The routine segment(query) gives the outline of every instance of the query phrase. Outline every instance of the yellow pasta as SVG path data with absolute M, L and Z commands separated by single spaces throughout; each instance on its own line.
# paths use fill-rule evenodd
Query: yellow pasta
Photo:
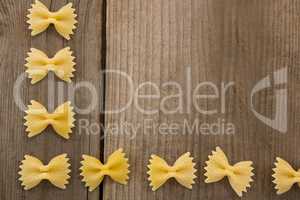
M 36 0 L 34 4 L 32 4 L 32 7 L 33 8 L 29 9 L 30 14 L 26 16 L 30 19 L 26 22 L 31 25 L 28 28 L 32 30 L 31 35 L 34 36 L 39 34 L 44 31 L 48 28 L 50 24 L 53 24 L 58 33 L 66 39 L 69 40 L 71 35 L 73 34 L 73 30 L 77 27 L 75 25 L 77 22 L 75 18 L 76 18 L 75 9 L 72 8 L 72 3 L 70 3 L 65 6 L 58 11 L 56 12 L 50 12 L 48 8 L 42 3 L 40 1 Z
M 38 135 L 50 125 L 53 127 L 57 134 L 61 136 L 66 139 L 69 139 L 69 134 L 73 132 L 71 130 L 74 126 L 75 119 L 74 118 L 75 113 L 73 111 L 73 107 L 72 107 L 70 102 L 67 102 L 63 104 L 56 108 L 56 109 L 52 114 L 48 113 L 45 107 L 39 103 L 35 101 L 31 101 L 31 105 L 28 106 L 28 110 L 26 111 L 27 115 L 25 117 L 26 123 L 25 121 L 25 126 L 27 126 L 28 137 L 32 137 Z
M 129 175 L 129 167 L 128 160 L 129 159 L 125 158 L 125 154 L 122 149 L 119 149 L 109 156 L 108 160 L 106 164 L 102 164 L 97 158 L 91 156 L 85 155 L 82 156 L 83 160 L 81 161 L 82 167 L 80 168 L 81 172 L 80 176 L 84 176 L 83 177 L 82 181 L 85 182 L 85 187 L 89 187 L 89 191 L 92 191 L 100 185 L 106 175 L 108 176 L 115 181 L 121 184 L 127 184 L 127 182 L 129 178 L 128 173 Z
M 212 155 L 209 156 L 209 160 L 206 162 L 207 166 L 205 168 L 206 171 L 205 176 L 207 177 L 205 181 L 206 183 L 210 183 L 217 182 L 221 180 L 225 177 L 227 177 L 231 186 L 233 189 L 238 195 L 238 196 L 242 197 L 243 193 L 247 191 L 247 187 L 250 187 L 250 182 L 254 181 L 250 178 L 254 175 L 252 172 L 253 169 L 251 161 L 243 161 L 238 163 L 234 165 L 230 165 L 228 160 L 225 154 L 221 149 L 222 148 L 218 147 L 215 149 L 217 150 L 212 152 Z
M 168 179 L 173 178 L 180 184 L 185 187 L 189 189 L 192 189 L 192 184 L 195 184 L 194 179 L 196 178 L 195 173 L 197 170 L 193 167 L 195 167 L 195 163 L 193 162 L 193 158 L 191 157 L 189 152 L 183 155 L 177 159 L 173 166 L 169 166 L 165 160 L 155 155 L 152 155 L 150 160 L 150 164 L 148 166 L 149 170 L 148 172 L 149 176 L 148 180 L 150 181 L 150 186 L 151 186 L 153 191 L 154 191 L 161 187 Z
M 48 165 L 44 165 L 38 158 L 28 155 L 25 155 L 25 159 L 22 162 L 19 173 L 21 176 L 19 179 L 24 187 L 25 190 L 29 190 L 35 187 L 43 180 L 47 180 L 57 187 L 62 189 L 66 189 L 66 184 L 68 184 L 68 179 L 71 177 L 68 175 L 71 170 L 69 168 L 70 164 L 68 162 L 67 154 L 64 154 L 57 156 L 50 161 Z
M 294 184 L 298 184 L 299 188 L 300 186 L 300 168 L 298 171 L 294 170 L 292 166 L 287 162 L 284 160 L 280 158 L 277 158 L 277 162 L 275 164 L 276 167 L 273 169 L 274 173 L 273 176 L 275 179 L 273 182 L 276 184 L 275 189 L 277 190 L 277 194 L 279 195 L 287 192 L 291 189 Z
M 33 48 L 32 47 L 31 52 L 28 53 L 28 57 L 26 59 L 27 63 L 25 65 L 26 69 L 27 68 L 26 72 L 31 79 L 31 83 L 34 84 L 38 82 L 44 78 L 48 73 L 50 71 L 55 72 L 56 76 L 63 80 L 67 82 L 71 82 L 71 78 L 75 75 L 73 75 L 75 63 L 73 60 L 76 58 L 72 56 L 72 52 L 69 47 L 67 47 L 57 52 L 55 56 L 52 58 L 48 58 L 48 56 L 43 52 L 37 49 Z

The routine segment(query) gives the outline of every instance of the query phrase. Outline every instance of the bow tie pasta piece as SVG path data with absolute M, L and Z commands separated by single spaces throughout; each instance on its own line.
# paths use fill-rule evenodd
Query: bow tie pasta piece
M 74 61 L 75 57 L 72 56 L 72 52 L 69 47 L 67 47 L 57 52 L 53 58 L 49 58 L 45 53 L 37 49 L 33 48 L 32 47 L 31 52 L 28 53 L 28 57 L 26 58 L 26 62 L 25 67 L 27 68 L 26 72 L 31 79 L 31 83 L 34 84 L 38 82 L 44 78 L 48 73 L 50 71 L 54 72 L 56 76 L 62 80 L 67 82 L 71 82 L 71 78 L 74 77 L 73 72 L 75 71 L 74 66 L 75 66 L 75 62 Z
M 25 126 L 27 126 L 28 137 L 32 137 L 38 135 L 42 132 L 50 125 L 53 127 L 56 133 L 66 139 L 69 139 L 69 134 L 73 132 L 71 130 L 74 126 L 75 119 L 74 118 L 75 113 L 73 111 L 73 107 L 72 107 L 70 102 L 67 102 L 63 104 L 56 108 L 56 109 L 53 113 L 49 114 L 46 109 L 43 105 L 35 101 L 31 101 L 31 105 L 28 106 L 28 110 L 26 111 L 27 115 L 25 117 L 26 123 L 25 121 Z
M 68 179 L 70 178 L 69 174 L 71 170 L 69 169 L 70 165 L 68 162 L 69 158 L 67 158 L 67 154 L 64 154 L 57 156 L 50 161 L 48 165 L 44 165 L 40 160 L 35 157 L 29 155 L 25 155 L 25 158 L 20 166 L 19 176 L 21 176 L 19 179 L 24 187 L 25 190 L 29 190 L 35 187 L 43 180 L 47 180 L 57 187 L 63 189 L 65 189 L 68 183 Z
M 85 187 L 89 187 L 89 191 L 92 191 L 100 185 L 103 180 L 105 175 L 109 176 L 112 179 L 117 182 L 126 185 L 129 178 L 128 173 L 129 175 L 129 167 L 128 160 L 125 156 L 125 154 L 122 149 L 119 149 L 109 156 L 108 160 L 106 164 L 102 164 L 97 158 L 91 156 L 85 155 L 82 156 L 83 160 L 81 161 L 82 167 L 80 168 L 81 172 L 80 176 L 83 176 L 82 182 L 85 182 Z
M 299 188 L 300 186 L 300 168 L 298 171 L 294 170 L 292 166 L 289 163 L 282 159 L 280 158 L 276 158 L 277 162 L 275 164 L 276 167 L 272 170 L 274 171 L 273 177 L 275 178 L 273 182 L 275 183 L 275 189 L 277 190 L 277 194 L 279 195 L 287 192 L 291 189 L 294 184 L 298 184 Z
M 221 180 L 225 177 L 227 177 L 231 186 L 236 193 L 241 197 L 243 192 L 247 192 L 247 187 L 250 187 L 250 182 L 254 181 L 250 178 L 254 175 L 252 172 L 253 169 L 251 161 L 246 161 L 240 162 L 234 165 L 233 166 L 229 164 L 228 160 L 225 154 L 221 149 L 222 148 L 218 147 L 215 149 L 217 150 L 212 152 L 212 155 L 209 156 L 209 160 L 206 162 L 207 166 L 205 168 L 206 172 L 205 175 L 207 178 L 204 182 L 209 183 L 217 182 Z
M 197 170 L 193 167 L 195 167 L 195 163 L 193 162 L 193 158 L 191 157 L 189 152 L 184 154 L 179 158 L 177 159 L 173 166 L 169 166 L 165 160 L 155 155 L 152 155 L 150 160 L 150 164 L 148 166 L 149 170 L 148 172 L 149 176 L 148 180 L 150 181 L 150 187 L 151 185 L 153 191 L 155 191 L 162 186 L 165 182 L 171 178 L 173 178 L 179 183 L 183 186 L 189 189 L 192 189 L 192 184 L 195 184 L 194 179 L 196 178 L 195 173 Z
M 75 25 L 77 22 L 75 18 L 76 18 L 75 9 L 72 8 L 72 3 L 70 3 L 65 6 L 58 11 L 56 12 L 50 12 L 48 8 L 42 3 L 40 1 L 36 0 L 34 4 L 32 4 L 32 8 L 28 10 L 30 13 L 26 16 L 30 19 L 26 22 L 31 25 L 28 28 L 32 30 L 31 35 L 34 36 L 39 34 L 43 32 L 48 28 L 50 24 L 53 24 L 58 33 L 65 38 L 65 39 L 70 40 L 70 35 L 72 35 L 73 31 L 76 27 Z

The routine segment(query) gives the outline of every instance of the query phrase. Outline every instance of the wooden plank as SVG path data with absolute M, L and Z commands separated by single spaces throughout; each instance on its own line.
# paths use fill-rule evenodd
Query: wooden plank
M 79 175 L 80 160 L 83 153 L 100 156 L 100 134 L 91 134 L 87 131 L 81 130 L 79 126 L 80 120 L 86 120 L 91 124 L 100 122 L 100 114 L 102 106 L 103 78 L 101 73 L 102 51 L 102 24 L 103 0 L 97 0 L 84 1 L 76 0 L 72 1 L 78 15 L 78 28 L 70 41 L 65 40 L 57 34 L 53 27 L 36 37 L 31 37 L 26 20 L 27 11 L 30 7 L 31 1 L 2 0 L 0 4 L 0 41 L 1 77 L 0 81 L 1 89 L 1 99 L 0 106 L 1 112 L 0 156 L 1 160 L 0 189 L 0 199 L 9 199 L 13 200 L 22 199 L 34 200 L 41 199 L 70 199 L 74 200 L 93 199 L 99 199 L 99 191 L 88 193 Z M 50 56 L 54 55 L 57 51 L 66 46 L 70 46 L 76 57 L 76 71 L 72 86 L 78 86 L 86 81 L 95 88 L 95 99 L 97 104 L 92 112 L 76 115 L 77 123 L 70 140 L 65 140 L 57 136 L 50 127 L 41 135 L 31 139 L 27 138 L 23 124 L 24 112 L 15 104 L 13 94 L 14 85 L 17 79 L 25 70 L 25 57 L 31 47 L 41 49 Z M 65 191 L 58 189 L 45 182 L 30 191 L 24 191 L 18 179 L 19 165 L 25 154 L 30 154 L 36 156 L 46 163 L 52 158 L 60 153 L 68 153 L 72 167 L 70 183 Z M 71 94 L 66 94 L 68 84 L 62 82 L 52 74 L 36 85 L 31 85 L 29 79 L 25 78 L 20 89 L 20 100 L 27 106 L 31 99 L 39 101 L 51 109 L 72 98 Z M 88 89 L 82 87 L 75 91 L 74 104 L 79 109 L 86 108 L 90 103 L 92 97 Z M 53 11 L 65 5 L 69 1 L 53 0 L 42 0 Z M 63 84 L 62 95 L 59 94 L 58 86 Z
M 139 98 L 138 105 L 144 109 L 158 111 L 153 114 L 145 114 L 133 103 L 123 112 L 105 114 L 107 133 L 105 140 L 105 157 L 121 146 L 129 156 L 131 167 L 131 178 L 128 186 L 119 185 L 108 179 L 105 180 L 104 200 L 158 199 L 239 199 L 226 181 L 208 185 L 204 184 L 204 164 L 211 151 L 218 145 L 222 147 L 233 163 L 242 160 L 252 160 L 255 165 L 255 182 L 243 199 L 282 199 L 276 196 L 271 176 L 276 155 L 283 157 L 296 167 L 300 167 L 299 153 L 298 114 L 297 91 L 299 87 L 299 25 L 300 19 L 298 13 L 300 2 L 291 0 L 255 0 L 251 1 L 229 0 L 224 1 L 220 0 L 155 0 L 151 1 L 135 0 L 109 0 L 108 4 L 107 25 L 107 69 L 124 72 L 132 80 L 134 90 L 147 81 L 153 82 L 141 88 L 140 94 L 156 95 L 159 91 L 160 95 L 159 99 Z M 288 67 L 288 132 L 284 134 L 267 126 L 256 118 L 251 110 L 250 97 L 251 91 L 260 80 L 276 71 Z M 188 150 L 194 155 L 198 170 L 197 174 L 198 178 L 192 191 L 185 189 L 174 181 L 169 182 L 156 192 L 151 191 L 146 173 L 149 158 L 152 153 L 160 155 L 171 163 Z M 226 90 L 225 112 L 221 114 L 221 99 L 204 99 L 197 101 L 199 107 L 206 110 L 217 109 L 217 114 L 201 114 L 186 97 L 191 97 L 193 93 L 188 93 L 188 81 L 194 91 L 197 86 L 206 81 L 212 82 L 221 91 L 221 84 L 233 81 L 235 85 Z M 134 95 L 131 92 L 132 86 L 124 77 L 111 72 L 106 78 L 106 111 L 124 107 Z M 219 120 L 234 124 L 235 130 L 233 135 L 227 135 L 202 134 L 200 130 L 194 130 L 189 135 L 183 127 L 175 134 L 160 132 L 159 127 L 166 123 L 182 126 L 184 121 L 191 124 L 197 120 L 202 124 L 206 123 L 212 125 Z M 269 117 L 275 115 L 275 94 L 277 87 L 273 86 L 255 95 L 255 110 Z M 176 81 L 182 88 L 184 99 L 182 103 L 185 111 L 168 114 L 163 109 L 174 110 L 180 102 L 177 98 L 162 100 L 170 95 L 178 93 L 178 89 L 164 85 L 169 81 Z M 295 187 L 283 197 L 290 200 L 297 199 L 300 189 Z M 138 130 L 136 133 L 123 127 L 115 129 L 126 123 Z M 211 92 L 212 88 L 202 90 L 205 94 Z M 279 110 L 283 109 L 285 104 L 281 104 Z M 284 73 L 278 76 L 283 80 Z

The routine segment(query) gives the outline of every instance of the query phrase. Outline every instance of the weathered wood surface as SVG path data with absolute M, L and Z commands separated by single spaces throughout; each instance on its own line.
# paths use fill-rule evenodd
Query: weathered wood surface
M 106 128 L 116 124 L 128 123 L 139 129 L 133 138 L 124 128 L 117 134 L 108 134 L 105 139 L 105 156 L 122 146 L 129 155 L 131 166 L 131 178 L 128 187 L 121 186 L 107 180 L 104 190 L 104 200 L 159 199 L 163 200 L 172 199 L 239 199 L 231 189 L 227 181 L 208 185 L 204 184 L 204 164 L 211 151 L 218 145 L 226 152 L 233 163 L 242 160 L 253 160 L 255 168 L 255 180 L 249 192 L 245 194 L 243 199 L 298 199 L 300 189 L 296 187 L 282 197 L 276 196 L 271 177 L 273 165 L 276 156 L 283 157 L 296 167 L 300 165 L 299 152 L 299 137 L 297 91 L 299 87 L 299 20 L 299 12 L 300 2 L 295 0 L 256 0 L 252 1 L 228 0 L 187 0 L 155 0 L 151 1 L 137 0 L 109 0 L 107 6 L 107 68 L 111 70 L 119 70 L 129 75 L 136 90 L 144 82 L 153 82 L 141 88 L 140 94 L 157 95 L 157 85 L 161 96 L 157 98 L 139 98 L 138 104 L 141 108 L 158 110 L 153 114 L 142 114 L 133 103 L 125 112 L 106 115 Z M 283 134 L 266 126 L 255 117 L 250 108 L 250 92 L 258 81 L 284 67 L 288 67 L 288 132 Z M 172 164 L 185 151 L 189 151 L 194 155 L 198 170 L 197 174 L 198 178 L 192 191 L 183 188 L 174 181 L 169 182 L 156 192 L 152 192 L 148 184 L 146 172 L 149 158 L 152 153 L 158 154 Z M 182 86 L 185 98 L 189 95 L 186 81 L 190 81 L 193 90 L 200 82 L 210 81 L 220 88 L 222 83 L 235 82 L 234 86 L 229 88 L 226 94 L 225 114 L 220 114 L 220 99 L 203 99 L 197 103 L 203 109 L 218 109 L 218 114 L 206 115 L 200 113 L 184 99 L 183 104 L 185 109 L 183 113 L 166 114 L 162 108 L 175 109 L 180 102 L 176 98 L 170 99 L 161 107 L 164 98 L 178 93 L 178 89 L 163 84 L 169 81 L 176 81 Z M 175 123 L 181 125 L 186 120 L 191 123 L 198 119 L 202 123 L 215 123 L 219 118 L 234 124 L 236 128 L 234 135 L 204 135 L 195 130 L 191 134 L 183 135 L 185 129 L 181 129 L 175 134 L 160 134 L 158 125 Z M 131 86 L 123 76 L 106 75 L 106 111 L 125 106 L 131 97 Z M 254 101 L 256 110 L 264 115 L 272 117 L 275 111 L 275 87 L 273 86 L 255 95 Z M 192 74 L 190 79 L 185 75 L 190 66 Z M 211 89 L 205 90 L 200 91 L 207 95 Z M 285 78 L 281 74 L 280 79 Z
M 25 132 L 23 111 L 18 108 L 14 101 L 13 92 L 15 81 L 25 70 L 25 59 L 31 47 L 37 48 L 52 56 L 63 47 L 70 46 L 76 57 L 76 71 L 73 83 L 77 84 L 87 80 L 97 89 L 98 103 L 96 108 L 92 113 L 81 115 L 76 115 L 77 127 L 80 119 L 87 119 L 92 123 L 99 123 L 102 104 L 103 79 L 101 74 L 102 50 L 102 20 L 103 0 L 97 0 L 81 1 L 77 0 L 73 1 L 77 13 L 78 27 L 71 40 L 67 41 L 57 34 L 53 27 L 36 37 L 31 37 L 26 22 L 26 15 L 32 1 L 26 0 L 19 1 L 9 0 L 2 0 L 0 4 L 0 49 L 1 71 L 0 76 L 1 94 L 0 106 L 1 112 L 0 159 L 0 199 L 7 200 L 36 199 L 65 199 L 80 200 L 89 199 L 94 200 L 99 199 L 100 192 L 88 193 L 81 182 L 78 169 L 80 165 L 81 155 L 85 153 L 100 156 L 100 135 L 90 135 L 75 128 L 70 140 L 65 140 L 55 134 L 51 128 L 39 136 L 28 139 Z M 34 155 L 46 163 L 52 158 L 60 153 L 68 153 L 72 167 L 70 183 L 65 190 L 60 190 L 45 182 L 30 191 L 25 191 L 21 188 L 18 173 L 20 162 L 26 154 Z M 62 82 L 51 74 L 41 82 L 34 85 L 30 85 L 30 80 L 26 78 L 20 89 L 20 96 L 25 105 L 29 104 L 30 100 L 36 100 L 42 103 L 47 107 L 53 108 L 69 99 L 66 88 L 67 84 Z M 90 103 L 90 94 L 88 90 L 81 88 L 76 91 L 73 104 L 80 108 L 85 108 Z M 42 0 L 53 12 L 69 2 L 58 0 Z M 62 98 L 58 98 L 58 84 L 65 86 Z
M 79 23 L 75 34 L 69 42 L 65 41 L 51 28 L 46 32 L 36 37 L 31 37 L 25 17 L 31 1 L 1 0 L 0 5 L 0 86 L 1 90 L 0 101 L 0 198 L 6 200 L 31 199 L 73 199 L 137 200 L 144 199 L 239 199 L 231 189 L 227 181 L 208 185 L 204 184 L 204 163 L 212 150 L 218 145 L 222 147 L 233 163 L 242 160 L 253 160 L 255 168 L 255 181 L 247 194 L 242 199 L 296 199 L 299 195 L 299 188 L 295 187 L 287 194 L 280 197 L 276 196 L 271 177 L 273 165 L 276 155 L 285 158 L 296 168 L 300 166 L 300 159 L 298 115 L 299 66 L 300 60 L 299 54 L 300 20 L 299 14 L 300 2 L 296 0 L 225 0 L 154 0 L 150 1 L 138 0 L 107 0 L 106 6 L 103 0 L 73 0 L 77 11 Z M 66 141 L 55 135 L 50 128 L 41 135 L 31 139 L 26 138 L 23 118 L 24 114 L 14 102 L 13 90 L 16 80 L 24 71 L 25 56 L 31 47 L 38 48 L 46 52 L 49 56 L 68 44 L 74 51 L 77 65 L 74 83 L 88 81 L 94 85 L 98 96 L 96 109 L 89 114 L 77 115 L 77 126 L 70 140 Z M 64 191 L 55 188 L 44 182 L 31 191 L 22 191 L 17 173 L 19 165 L 25 154 L 32 154 L 47 162 L 54 156 L 66 152 L 71 159 L 72 169 L 70 184 Z M 80 157 L 84 153 L 104 158 L 120 147 L 124 149 L 130 159 L 131 169 L 130 180 L 128 186 L 122 186 L 106 178 L 100 190 L 90 193 L 84 188 L 79 176 Z M 185 189 L 174 181 L 169 181 L 156 192 L 152 192 L 147 179 L 147 168 L 149 157 L 153 153 L 165 158 L 171 164 L 185 151 L 190 151 L 195 158 L 198 170 L 196 183 L 192 191 Z M 250 94 L 252 89 L 260 80 L 285 66 L 288 70 L 288 81 L 287 85 L 273 86 L 255 95 L 254 101 L 256 110 L 265 116 L 272 117 L 276 111 L 275 90 L 288 86 L 288 132 L 283 134 L 267 126 L 257 119 L 251 110 Z M 52 108 L 68 99 L 67 94 L 60 100 L 56 86 L 61 81 L 51 75 L 40 83 L 31 86 L 29 79 L 25 79 L 21 88 L 21 98 L 26 106 L 32 98 Z M 218 87 L 221 93 L 221 83 L 235 82 L 227 91 L 225 101 L 225 112 L 221 114 L 221 99 L 201 99 L 196 102 L 201 109 L 217 109 L 217 114 L 201 114 L 189 99 L 199 84 L 208 81 Z M 189 132 L 183 123 L 191 125 L 195 122 L 214 124 L 220 119 L 231 123 L 236 127 L 233 135 L 225 135 L 201 134 L 199 129 Z M 87 131 L 79 128 L 79 119 L 88 119 L 88 124 L 104 122 L 106 126 L 103 145 L 100 133 L 94 130 Z M 134 95 L 130 89 L 136 90 L 140 86 L 140 95 L 155 95 L 159 92 L 161 97 L 145 98 L 141 97 L 122 112 L 103 114 L 103 104 L 107 112 L 124 107 Z M 89 91 L 82 88 L 76 92 L 74 102 L 80 109 L 89 105 L 91 98 Z M 166 113 L 177 108 L 181 102 L 176 98 L 164 100 L 167 96 L 179 94 L 174 84 L 166 85 L 170 81 L 176 82 L 183 90 L 182 112 Z M 68 1 L 42 0 L 52 10 L 58 9 Z M 105 58 L 108 72 L 105 77 L 101 70 L 104 66 Z M 155 110 L 154 114 L 144 114 L 140 109 Z M 211 87 L 198 91 L 206 94 L 212 92 Z M 132 80 L 132 84 L 126 80 L 125 75 Z M 62 83 L 65 93 L 67 84 Z M 279 78 L 284 79 L 283 73 Z M 106 87 L 104 92 L 104 80 Z

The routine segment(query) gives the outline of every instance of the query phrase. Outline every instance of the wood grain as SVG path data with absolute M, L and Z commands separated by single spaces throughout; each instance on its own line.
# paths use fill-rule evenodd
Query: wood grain
M 299 68 L 300 4 L 299 0 L 225 0 L 154 0 L 150 1 L 136 0 L 108 0 L 106 6 L 103 0 L 72 0 L 77 11 L 79 24 L 75 34 L 69 42 L 61 38 L 52 27 L 44 33 L 36 37 L 31 37 L 25 17 L 32 1 L 1 0 L 0 5 L 0 129 L 0 198 L 13 200 L 26 199 L 34 200 L 41 199 L 81 199 L 129 200 L 140 199 L 238 199 L 226 181 L 214 184 L 204 184 L 204 164 L 211 151 L 217 146 L 221 146 L 233 163 L 243 160 L 253 160 L 255 168 L 255 182 L 242 199 L 297 199 L 300 189 L 296 187 L 283 196 L 276 196 L 271 176 L 275 157 L 279 156 L 287 160 L 296 168 L 300 167 L 299 128 L 299 105 L 297 92 L 300 88 Z M 71 139 L 66 141 L 57 136 L 50 128 L 40 136 L 30 139 L 26 137 L 23 118 L 24 113 L 17 105 L 14 98 L 14 88 L 16 81 L 24 71 L 25 56 L 31 47 L 39 48 L 50 56 L 65 46 L 70 46 L 75 53 L 77 66 L 74 83 L 81 84 L 87 81 L 96 89 L 97 99 L 86 88 L 77 89 L 74 99 L 68 92 L 67 84 L 63 83 L 51 74 L 40 83 L 32 86 L 26 77 L 20 89 L 20 98 L 26 106 L 31 99 L 38 100 L 52 110 L 63 101 L 70 100 L 79 108 L 86 108 L 92 100 L 96 99 L 97 105 L 92 112 L 77 115 L 77 124 Z M 62 191 L 44 182 L 31 191 L 23 191 L 18 180 L 18 167 L 25 154 L 35 155 L 46 163 L 54 156 L 63 153 L 68 153 L 72 166 L 72 178 L 66 190 Z M 80 181 L 79 173 L 80 157 L 84 153 L 105 159 L 118 148 L 124 148 L 130 160 L 131 170 L 129 186 L 120 185 L 107 178 L 98 190 L 89 194 Z M 156 154 L 164 158 L 171 164 L 182 154 L 189 150 L 195 158 L 198 170 L 196 183 L 191 191 L 184 188 L 172 180 L 168 182 L 156 192 L 152 192 L 147 179 L 147 165 L 151 154 Z M 276 112 L 284 107 L 276 108 L 275 94 L 277 90 L 287 87 L 288 95 L 288 132 L 283 134 L 267 126 L 256 118 L 251 110 L 250 93 L 254 86 L 267 75 L 271 77 L 272 87 L 255 95 L 254 100 L 255 109 L 264 116 L 273 117 Z M 220 92 L 221 83 L 235 82 L 227 91 L 225 101 L 225 112 L 221 113 L 221 99 L 200 99 L 196 104 L 203 110 L 217 110 L 216 114 L 201 114 L 190 99 L 196 87 L 207 81 L 215 84 Z M 235 124 L 235 132 L 231 135 L 204 133 L 199 130 L 189 131 L 184 123 L 191 125 L 195 122 L 212 125 L 219 121 Z M 288 68 L 288 84 L 278 86 L 274 85 L 273 72 L 283 68 Z M 109 111 L 125 107 L 132 97 L 137 96 L 133 92 L 140 86 L 139 95 L 155 95 L 159 92 L 160 98 L 140 98 L 123 111 L 112 114 Z M 86 119 L 89 124 L 101 125 L 105 118 L 104 147 L 101 133 L 93 126 L 88 130 L 80 128 L 80 120 Z M 54 11 L 66 4 L 68 0 L 42 0 Z M 180 90 L 174 86 L 175 81 L 181 87 L 184 98 L 182 102 L 177 98 L 165 99 L 171 95 L 176 95 Z M 211 95 L 211 86 L 198 91 Z M 165 111 L 175 110 L 182 103 L 183 109 L 171 114 Z M 153 110 L 155 114 L 144 114 L 140 109 Z M 108 72 L 103 74 L 105 59 Z M 58 85 L 64 85 L 61 94 Z M 133 82 L 128 82 L 125 75 Z M 105 117 L 103 107 L 105 102 Z
M 132 103 L 125 111 L 114 114 L 107 113 L 105 119 L 108 132 L 105 138 L 105 157 L 121 146 L 129 157 L 131 165 L 131 178 L 128 186 L 121 186 L 106 178 L 104 189 L 104 200 L 160 199 L 239 199 L 226 181 L 214 184 L 204 184 L 204 164 L 211 151 L 220 145 L 233 163 L 243 160 L 253 160 L 255 168 L 255 181 L 247 194 L 242 199 L 298 199 L 300 189 L 296 187 L 283 196 L 276 196 L 271 176 L 275 157 L 279 156 L 287 160 L 295 167 L 300 167 L 299 129 L 298 118 L 299 106 L 297 92 L 299 88 L 299 11 L 300 2 L 295 0 L 248 0 L 244 1 L 236 0 L 155 0 L 151 1 L 135 0 L 109 0 L 107 4 L 107 69 L 125 72 L 132 80 L 134 90 L 143 83 L 149 81 L 154 84 L 142 87 L 140 94 L 157 94 L 157 90 L 153 85 L 158 86 L 161 96 L 156 99 L 139 98 L 138 105 L 144 109 L 153 109 L 158 111 L 154 114 L 144 114 Z M 265 125 L 255 117 L 250 108 L 250 92 L 257 82 L 277 70 L 288 67 L 288 132 L 283 134 Z M 182 154 L 188 151 L 194 155 L 198 170 L 197 174 L 198 178 L 192 191 L 185 189 L 174 181 L 170 181 L 156 192 L 152 192 L 147 181 L 147 166 L 150 155 L 154 153 L 164 158 L 171 164 Z M 191 96 L 185 83 L 189 80 L 194 90 L 200 82 L 210 81 L 220 88 L 222 83 L 234 82 L 234 86 L 229 88 L 226 94 L 225 114 L 220 113 L 220 99 L 203 99 L 197 103 L 203 109 L 218 109 L 218 114 L 206 115 L 202 114 L 185 99 L 182 103 L 186 109 L 182 112 L 167 114 L 162 108 L 175 109 L 180 102 L 175 98 L 166 101 L 165 107 L 161 107 L 164 97 L 178 93 L 176 88 L 164 85 L 169 81 L 176 81 L 183 89 L 184 97 Z M 201 123 L 214 124 L 220 118 L 235 125 L 234 135 L 225 135 L 201 134 L 199 130 L 184 135 L 184 128 L 175 134 L 161 134 L 158 126 L 164 124 L 181 124 L 185 121 L 191 123 L 198 119 Z M 131 85 L 123 76 L 110 73 L 106 78 L 106 111 L 124 107 L 132 98 Z M 277 86 L 273 86 L 255 96 L 255 109 L 264 115 L 271 117 L 275 114 L 275 94 Z M 115 132 L 110 128 L 127 123 L 138 129 L 136 134 L 124 128 Z M 192 70 L 189 78 L 185 75 L 188 70 Z M 208 87 L 204 94 L 211 92 Z
M 14 200 L 26 199 L 30 200 L 41 199 L 70 199 L 74 200 L 93 199 L 99 199 L 99 191 L 89 194 L 80 180 L 79 171 L 81 157 L 82 153 L 100 156 L 100 134 L 90 134 L 79 129 L 79 120 L 86 119 L 90 123 L 100 123 L 100 117 L 103 101 L 103 77 L 101 72 L 102 54 L 102 22 L 103 0 L 97 0 L 84 1 L 76 0 L 72 1 L 78 15 L 78 28 L 70 41 L 63 40 L 51 26 L 46 32 L 31 38 L 26 21 L 27 11 L 30 7 L 31 1 L 2 0 L 0 4 L 0 43 L 1 77 L 0 81 L 1 93 L 0 107 L 1 111 L 0 157 L 0 186 L 0 198 Z M 27 138 L 23 124 L 24 113 L 17 105 L 13 96 L 13 90 L 16 81 L 25 70 L 25 57 L 31 47 L 37 48 L 52 56 L 59 50 L 65 46 L 70 46 L 76 58 L 76 70 L 73 86 L 87 80 L 96 90 L 97 104 L 94 110 L 87 114 L 76 114 L 77 123 L 70 140 L 65 140 L 56 135 L 50 127 L 41 135 L 31 139 Z M 21 187 L 18 174 L 20 162 L 26 154 L 34 155 L 46 163 L 52 158 L 60 153 L 68 153 L 72 167 L 70 183 L 65 191 L 58 189 L 45 182 L 30 191 L 24 191 Z M 85 108 L 90 104 L 91 94 L 85 87 L 76 90 L 74 99 L 68 92 L 68 85 L 50 74 L 44 81 L 32 86 L 29 79 L 25 78 L 20 88 L 20 99 L 26 106 L 32 98 L 42 103 L 51 110 L 65 101 L 72 100 L 74 105 L 79 108 Z M 42 0 L 53 12 L 69 2 L 58 0 Z M 63 90 L 58 90 L 59 85 L 63 86 Z

